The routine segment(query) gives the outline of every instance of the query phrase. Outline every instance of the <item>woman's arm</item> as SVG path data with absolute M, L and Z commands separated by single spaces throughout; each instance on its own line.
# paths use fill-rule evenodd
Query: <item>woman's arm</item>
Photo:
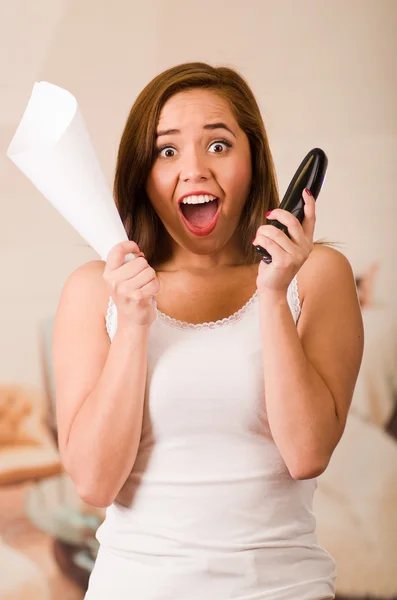
M 299 271 L 298 278 L 301 301 L 301 315 L 296 328 L 284 293 L 273 290 L 265 290 L 260 296 L 262 341 L 266 404 L 269 423 L 273 437 L 292 476 L 296 479 L 314 478 L 324 471 L 343 432 L 361 362 L 363 350 L 363 325 L 353 273 L 348 260 L 340 253 L 328 247 L 315 245 L 310 255 Z
M 80 497 L 88 503 L 97 506 L 108 506 L 113 501 L 132 469 L 140 440 L 147 366 L 147 347 L 149 331 L 147 327 L 119 327 L 111 345 L 106 331 L 105 316 L 109 297 L 103 277 L 105 262 L 94 261 L 77 269 L 67 280 L 60 299 L 54 327 L 53 352 L 59 444 L 62 461 L 73 482 Z

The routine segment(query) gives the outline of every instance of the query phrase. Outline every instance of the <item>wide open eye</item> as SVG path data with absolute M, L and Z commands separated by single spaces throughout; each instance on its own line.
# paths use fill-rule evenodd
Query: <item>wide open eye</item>
M 211 143 L 210 148 L 213 147 L 214 149 L 213 153 L 224 153 L 225 151 L 225 146 L 226 148 L 227 149 L 233 147 L 231 146 L 233 145 L 225 140 L 218 140 Z
M 168 146 L 163 146 L 157 149 L 156 151 L 158 156 L 162 158 L 173 158 L 175 155 L 176 150 L 172 146 L 166 145 Z

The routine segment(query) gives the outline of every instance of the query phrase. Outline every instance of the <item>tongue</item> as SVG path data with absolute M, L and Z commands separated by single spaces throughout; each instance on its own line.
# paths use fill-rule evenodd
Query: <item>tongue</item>
M 218 204 L 217 200 L 215 200 L 202 204 L 181 204 L 181 209 L 184 216 L 189 223 L 196 227 L 203 228 L 209 225 L 212 221 L 217 211 Z

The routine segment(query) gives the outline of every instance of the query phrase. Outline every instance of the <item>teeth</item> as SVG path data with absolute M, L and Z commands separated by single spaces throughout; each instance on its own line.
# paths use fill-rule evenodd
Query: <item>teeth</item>
M 182 201 L 183 204 L 200 204 L 209 202 L 215 200 L 216 198 L 215 196 L 207 195 L 192 195 L 194 196 L 189 196 L 184 198 Z

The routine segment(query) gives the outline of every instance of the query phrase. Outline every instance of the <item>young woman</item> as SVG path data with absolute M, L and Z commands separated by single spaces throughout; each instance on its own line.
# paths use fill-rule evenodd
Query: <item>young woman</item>
M 83 501 L 109 509 L 97 534 L 100 545 L 86 600 L 224 600 L 324 600 L 334 598 L 335 569 L 332 557 L 317 544 L 312 506 L 317 476 L 324 471 L 342 434 L 361 361 L 363 342 L 362 322 L 353 273 L 347 259 L 334 249 L 314 243 L 315 203 L 309 190 L 304 193 L 305 217 L 302 226 L 293 215 L 277 208 L 279 202 L 272 158 L 259 108 L 247 83 L 235 70 L 196 63 L 179 65 L 157 76 L 140 94 L 130 112 L 120 144 L 114 188 L 116 202 L 130 240 L 111 249 L 106 263 L 95 260 L 77 269 L 66 281 L 57 312 L 54 335 L 54 354 L 60 450 L 64 465 Z M 274 257 L 270 265 L 261 261 L 253 246 L 260 244 Z M 288 226 L 291 239 L 265 221 L 270 216 Z M 126 263 L 125 256 L 132 251 L 138 258 Z

